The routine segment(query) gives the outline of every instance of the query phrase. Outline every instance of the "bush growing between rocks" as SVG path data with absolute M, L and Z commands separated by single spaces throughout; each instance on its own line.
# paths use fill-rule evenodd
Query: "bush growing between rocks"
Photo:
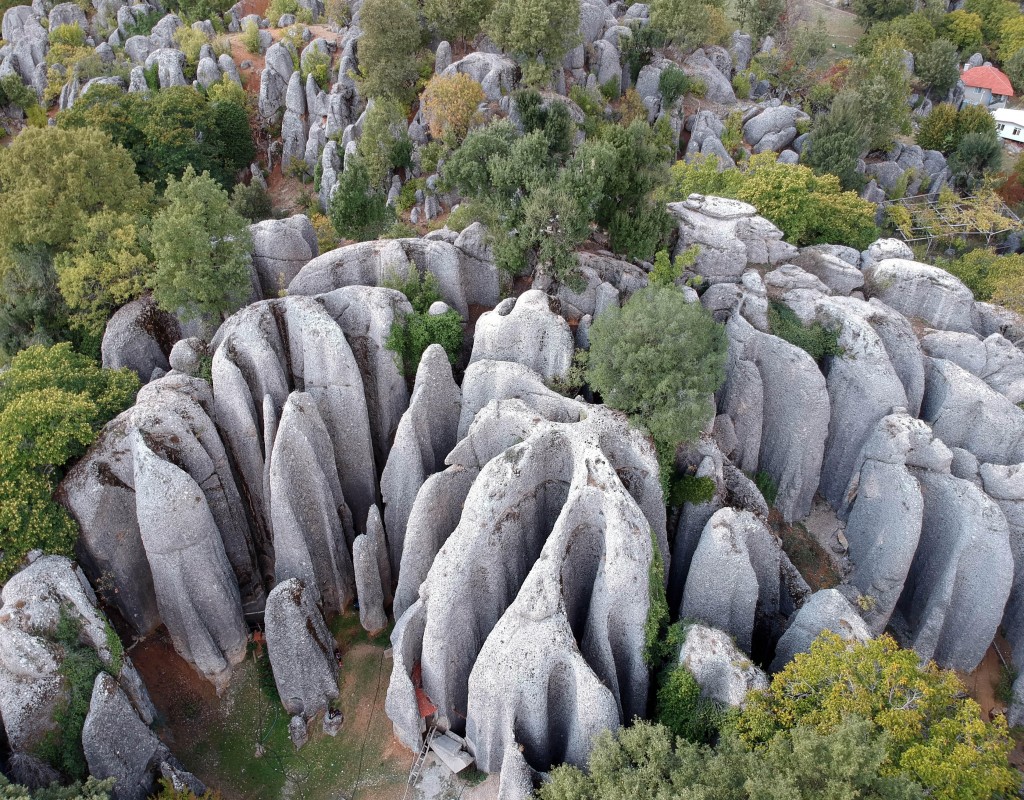
M 331 73 L 331 59 L 329 55 L 318 49 L 312 48 L 305 55 L 304 63 L 301 63 L 301 75 L 304 86 L 309 75 L 312 75 L 318 87 L 326 92 L 329 88 Z
M 818 362 L 827 356 L 838 356 L 843 352 L 838 343 L 838 333 L 815 321 L 811 325 L 805 326 L 793 310 L 781 302 L 771 301 L 769 305 L 768 317 L 771 333 L 802 349 Z
M 578 0 L 495 0 L 493 8 L 483 23 L 484 31 L 503 50 L 529 66 L 542 62 L 541 66 L 558 64 L 569 50 L 577 44 L 580 10 Z
M 242 43 L 247 52 L 252 55 L 259 55 L 262 51 L 262 45 L 259 28 L 255 22 L 251 20 L 245 24 L 241 38 Z
M 0 554 L 0 581 L 7 581 L 27 552 L 37 547 L 47 552 L 71 555 L 78 528 L 65 509 L 52 499 L 67 464 L 86 450 L 104 423 L 132 404 L 140 382 L 131 370 L 103 370 L 91 359 L 73 351 L 70 344 L 64 343 L 52 347 L 34 346 L 20 352 L 0 378 Z
M 705 3 L 698 0 L 653 0 L 650 4 L 650 24 L 664 36 L 665 40 L 684 50 L 694 49 L 702 45 L 723 43 L 729 33 L 729 27 L 724 11 L 724 3 L 720 0 L 709 0 Z
M 424 0 L 423 12 L 431 29 L 439 36 L 450 41 L 457 41 L 463 44 L 472 39 L 481 29 L 483 21 L 491 11 L 494 4 L 493 0 Z
M 421 73 L 417 56 L 422 44 L 422 36 L 416 4 L 405 0 L 365 0 L 360 10 L 360 23 L 363 33 L 359 40 L 359 81 L 362 94 L 371 97 L 391 97 L 402 102 L 411 102 L 415 96 L 415 87 Z
M 355 241 L 364 241 L 379 237 L 394 221 L 394 212 L 386 204 L 386 198 L 380 190 L 372 187 L 366 168 L 361 158 L 357 156 L 350 159 L 345 170 L 338 177 L 337 188 L 332 196 L 328 214 L 338 236 Z
M 363 127 L 363 133 L 359 140 L 357 152 L 365 168 L 371 185 L 375 188 L 383 187 L 391 169 L 411 167 L 412 144 L 406 132 L 406 109 L 392 98 L 382 98 L 367 112 Z
M 384 280 L 383 285 L 401 292 L 409 299 L 414 311 L 401 320 L 395 319 L 384 346 L 396 354 L 399 367 L 410 384 L 415 378 L 416 372 L 424 352 L 432 344 L 440 344 L 444 349 L 451 364 L 457 363 L 463 345 L 463 321 L 457 311 L 450 310 L 438 315 L 429 314 L 430 305 L 441 299 L 437 279 L 430 271 L 420 275 L 415 265 L 411 264 L 408 278 Z
M 972 292 L 977 300 L 996 302 L 1017 311 L 1024 309 L 1024 254 L 998 255 L 994 250 L 980 248 L 971 251 L 952 261 L 941 261 L 937 264 L 961 280 Z
M 271 199 L 267 190 L 256 182 L 247 185 L 243 183 L 237 184 L 232 191 L 231 206 L 241 216 L 253 223 L 271 218 L 273 214 Z
M 443 139 L 451 145 L 456 146 L 465 138 L 473 121 L 478 115 L 478 106 L 486 99 L 482 87 L 468 75 L 458 73 L 450 76 L 437 75 L 429 80 L 421 96 L 421 109 L 432 136 L 436 139 Z
M 657 692 L 655 719 L 675 736 L 694 743 L 711 743 L 717 736 L 724 712 L 715 703 L 701 696 L 701 688 L 688 668 L 679 664 L 667 674 L 661 682 Z
M 101 781 L 90 776 L 84 783 L 76 782 L 68 786 L 61 786 L 56 784 L 50 787 L 33 791 L 24 786 L 12 784 L 0 773 L 0 796 L 5 800 L 110 800 L 115 780 L 111 778 Z
M 859 189 L 864 177 L 858 172 L 858 161 L 867 148 L 867 130 L 861 115 L 857 95 L 845 92 L 834 98 L 828 113 L 818 116 L 800 158 L 819 175 L 831 174 L 837 176 L 843 189 L 854 191 Z
M 671 107 L 677 99 L 686 95 L 690 89 L 691 79 L 680 69 L 673 64 L 662 71 L 659 80 L 659 90 L 662 96 L 662 102 L 664 107 Z
M 595 320 L 590 332 L 591 343 L 588 382 L 608 406 L 626 412 L 635 424 L 649 432 L 654 440 L 662 470 L 663 488 L 667 494 L 677 446 L 698 436 L 714 413 L 710 398 L 723 382 L 726 345 L 725 331 L 699 303 L 688 303 L 681 291 L 674 288 L 648 287 L 634 294 L 623 308 L 609 308 Z
M 78 24 L 62 24 L 54 27 L 48 31 L 48 39 L 52 45 L 72 47 L 76 48 L 85 46 L 85 42 L 86 36 L 84 31 Z
M 983 185 L 986 173 L 997 171 L 1002 163 L 1002 143 L 997 133 L 991 132 L 970 132 L 962 138 L 956 150 L 949 158 L 948 165 L 953 175 L 955 185 L 969 193 Z

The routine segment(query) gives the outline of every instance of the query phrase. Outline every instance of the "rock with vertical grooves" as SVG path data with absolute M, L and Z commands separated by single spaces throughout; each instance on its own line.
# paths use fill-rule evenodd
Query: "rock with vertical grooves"
M 705 527 L 693 557 L 686 581 L 680 613 L 680 617 L 700 621 L 731 635 L 742 650 L 750 652 L 757 638 L 763 640 L 769 632 L 769 621 L 779 610 L 781 545 L 763 523 L 749 512 L 723 508 L 712 516 Z
M 545 381 L 565 375 L 570 367 L 574 351 L 573 339 L 568 325 L 562 317 L 553 311 L 548 296 L 539 290 L 531 290 L 518 297 L 504 300 L 492 311 L 481 316 L 476 325 L 471 363 L 482 360 L 510 361 L 522 364 L 538 373 Z
M 276 580 L 280 582 L 293 578 L 300 579 L 319 604 L 330 614 L 343 612 L 355 596 L 355 580 L 349 548 L 354 537 L 354 527 L 338 475 L 334 450 L 329 432 L 312 397 L 305 393 L 295 392 L 289 396 L 282 411 L 270 463 L 270 503 L 274 542 Z
M 924 498 L 924 515 L 921 538 L 898 608 L 906 621 L 909 633 L 904 645 L 913 647 L 923 659 L 934 659 L 940 666 L 970 672 L 980 663 L 999 626 L 1012 587 L 1013 561 L 1006 519 L 996 503 L 973 484 L 950 475 L 925 471 L 918 475 Z
M 864 642 L 871 638 L 871 634 L 857 611 L 841 593 L 834 589 L 826 589 L 814 593 L 796 613 L 789 627 L 780 639 L 776 647 L 776 655 L 770 668 L 774 672 L 779 671 L 799 653 L 808 652 L 814 639 L 826 629 L 849 641 Z
M 368 515 L 365 533 L 374 544 L 376 558 L 383 596 L 383 602 L 385 606 L 391 605 L 393 598 L 393 572 L 390 565 L 386 533 L 378 507 L 374 505 Z
M 387 618 L 384 608 L 383 593 L 375 539 L 370 538 L 367 534 L 361 534 L 354 539 L 352 556 L 355 574 L 356 591 L 359 603 L 359 617 L 362 626 L 372 637 L 387 627 Z
M 527 763 L 519 747 L 515 744 L 509 744 L 506 748 L 502 759 L 498 792 L 498 800 L 530 800 L 534 795 L 533 771 Z
M 328 710 L 330 703 L 338 697 L 338 664 L 334 652 L 334 642 L 316 602 L 315 595 L 300 580 L 293 578 L 279 583 L 268 595 L 265 619 L 265 630 L 267 649 L 278 693 L 287 713 L 309 719 Z
M 177 652 L 221 692 L 228 686 L 231 669 L 245 657 L 247 637 L 238 585 L 229 562 L 213 516 L 201 489 L 191 476 L 174 465 L 157 457 L 144 441 L 142 433 L 135 433 L 133 443 L 134 480 L 139 528 L 152 575 L 157 606 Z
M 393 666 L 385 700 L 385 711 L 392 723 L 396 738 L 411 751 L 418 752 L 422 744 L 422 735 L 425 731 L 424 720 L 419 711 L 417 692 L 418 685 L 414 681 L 414 676 L 418 681 L 417 669 L 420 659 L 426 615 L 423 601 L 417 598 L 396 621 L 391 637 L 393 657 Z
M 381 477 L 381 492 L 385 505 L 385 520 L 391 550 L 390 558 L 396 569 L 401 562 L 406 529 L 414 501 L 425 480 L 444 467 L 444 459 L 456 444 L 462 393 L 452 377 L 451 365 L 443 347 L 433 343 L 425 351 L 420 362 L 411 401 L 399 424 L 388 460 Z
M 278 298 L 301 268 L 319 253 L 315 231 L 308 217 L 302 213 L 282 220 L 266 220 L 252 224 L 249 228 L 253 243 L 252 262 L 258 276 L 263 297 Z
M 875 297 L 910 319 L 918 318 L 936 329 L 971 332 L 972 328 L 973 295 L 962 282 L 943 269 L 900 258 L 886 258 L 864 269 L 865 295 L 870 298 Z

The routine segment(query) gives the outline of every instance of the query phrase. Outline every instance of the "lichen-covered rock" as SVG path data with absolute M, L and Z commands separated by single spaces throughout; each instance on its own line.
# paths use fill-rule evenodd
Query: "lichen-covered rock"
M 982 340 L 973 334 L 948 331 L 931 331 L 922 338 L 922 347 L 929 356 L 948 360 L 981 378 L 993 389 L 1003 395 L 1014 405 L 1024 401 L 1024 353 L 1000 333 L 993 333 Z
M 920 542 L 898 607 L 906 621 L 909 632 L 904 643 L 914 648 L 923 659 L 933 659 L 942 667 L 971 671 L 980 663 L 1001 621 L 1013 580 L 1013 561 L 1006 519 L 996 503 L 972 483 L 946 474 L 923 472 L 918 475 L 924 498 L 924 515 Z
M 787 262 L 796 252 L 796 248 L 784 242 L 782 231 L 759 215 L 754 207 L 743 202 L 717 197 L 693 195 L 685 201 L 668 204 L 667 209 L 679 222 L 679 240 L 675 251 L 677 255 L 693 245 L 698 245 L 700 249 L 693 270 L 712 283 L 737 281 L 749 265 L 773 265 Z
M 156 787 L 156 778 L 160 765 L 169 755 L 167 748 L 140 718 L 128 697 L 112 676 L 105 672 L 100 672 L 95 679 L 88 712 L 82 730 L 82 746 L 90 775 L 99 779 L 115 778 L 113 797 L 117 800 L 146 800 Z
M 514 62 L 505 56 L 493 53 L 473 52 L 463 58 L 449 65 L 441 74 L 447 76 L 464 73 L 481 85 L 488 101 L 495 102 L 500 101 L 503 94 L 507 94 L 514 88 L 517 68 Z
M 531 290 L 518 297 L 504 300 L 492 311 L 481 316 L 476 325 L 471 363 L 483 360 L 516 362 L 530 368 L 546 380 L 564 376 L 570 367 L 574 351 L 574 342 L 568 325 L 564 319 L 551 308 L 551 300 L 545 293 L 538 290 Z
M 180 337 L 179 324 L 173 316 L 160 310 L 148 295 L 130 302 L 116 311 L 107 323 L 101 344 L 102 366 L 111 369 L 130 368 L 137 374 L 142 382 L 148 382 L 156 368 L 165 371 L 170 368 L 168 357 L 174 344 Z
M 278 584 L 268 595 L 265 616 L 265 633 L 268 652 L 279 696 L 288 715 L 300 715 L 307 719 L 326 712 L 331 702 L 338 697 L 338 665 L 334 650 L 334 642 L 316 602 L 315 593 L 309 591 L 302 581 L 292 578 Z
M 271 120 L 284 108 L 289 82 L 294 71 L 294 64 L 291 54 L 283 44 L 275 43 L 267 50 L 265 58 L 265 66 L 260 76 L 260 82 L 258 104 L 259 113 L 265 120 Z
M 844 639 L 857 642 L 864 642 L 871 638 L 871 634 L 858 612 L 842 594 L 834 589 L 825 589 L 814 593 L 796 613 L 789 627 L 780 639 L 776 647 L 776 654 L 771 667 L 773 672 L 779 671 L 799 653 L 809 651 L 812 643 L 823 631 L 828 630 Z
M 768 677 L 738 648 L 729 635 L 722 631 L 699 624 L 687 626 L 678 661 L 690 671 L 701 688 L 701 696 L 723 705 L 734 707 L 742 706 L 748 691 L 768 689 Z
M 893 259 L 914 260 L 913 252 L 909 245 L 898 239 L 886 238 L 877 240 L 860 254 L 859 264 L 861 269 L 865 270 L 884 260 Z
M 861 270 L 842 259 L 826 252 L 810 248 L 805 248 L 793 259 L 793 263 L 820 279 L 832 293 L 843 296 L 848 296 L 852 292 L 861 288 L 865 282 Z
M 888 258 L 864 269 L 865 293 L 868 297 L 876 297 L 908 318 L 916 318 L 937 329 L 970 332 L 972 328 L 973 294 L 959 280 L 943 269 L 900 258 Z
M 268 298 L 278 297 L 287 287 L 303 266 L 319 254 L 317 239 L 309 218 L 302 213 L 282 220 L 267 220 L 248 226 L 253 242 L 252 261 L 258 276 L 263 297 Z
M 764 523 L 749 512 L 723 508 L 712 516 L 705 527 L 693 556 L 684 591 L 680 617 L 699 621 L 723 631 L 734 638 L 739 647 L 750 653 L 756 638 L 761 639 L 767 635 L 773 618 L 779 609 L 781 545 Z
M 151 570 L 157 606 L 177 652 L 220 691 L 227 687 L 232 667 L 245 657 L 247 637 L 238 585 L 229 562 L 215 521 L 201 488 L 190 475 L 173 464 L 158 457 L 146 444 L 141 433 L 135 433 L 133 443 L 134 483 L 137 501 L 138 525 Z
M 418 492 L 426 479 L 443 468 L 444 459 L 456 444 L 461 406 L 461 391 L 454 381 L 450 361 L 441 345 L 433 344 L 423 353 L 417 373 L 411 402 L 399 425 L 388 460 L 381 477 L 381 492 L 385 505 L 385 518 L 390 548 L 390 558 L 396 572 L 401 561 L 407 523 Z

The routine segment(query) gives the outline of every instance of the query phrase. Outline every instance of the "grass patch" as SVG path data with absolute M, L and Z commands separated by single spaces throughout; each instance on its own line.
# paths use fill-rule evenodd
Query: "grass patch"
M 371 639 L 360 627 L 357 614 L 349 613 L 333 621 L 331 628 L 342 651 L 339 706 L 346 720 L 335 738 L 323 735 L 319 719 L 311 724 L 309 742 L 297 752 L 288 737 L 288 716 L 279 702 L 267 654 L 251 650 L 245 662 L 239 666 L 229 691 L 216 707 L 206 710 L 202 718 L 186 727 L 196 738 L 184 743 L 176 732 L 178 755 L 209 787 L 220 790 L 225 798 L 242 797 L 254 800 L 330 800 L 368 793 L 371 788 L 403 787 L 414 755 L 401 749 L 392 750 L 392 727 L 383 707 L 392 662 L 382 656 L 388 644 L 389 630 Z M 179 709 L 188 718 L 187 709 Z

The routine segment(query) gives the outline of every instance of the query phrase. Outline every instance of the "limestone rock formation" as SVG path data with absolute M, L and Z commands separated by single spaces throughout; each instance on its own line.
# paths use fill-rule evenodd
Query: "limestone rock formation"
M 359 616 L 362 627 L 373 637 L 387 627 L 388 622 L 384 607 L 384 597 L 376 541 L 365 533 L 356 536 L 352 550 L 357 594 L 359 605 Z
M 538 290 L 530 290 L 518 297 L 504 300 L 492 311 L 481 316 L 476 325 L 471 362 L 484 360 L 517 362 L 529 368 L 546 380 L 564 376 L 570 367 L 574 351 L 574 344 L 568 323 L 550 307 L 552 302 L 546 294 Z
M 338 664 L 334 652 L 334 642 L 316 602 L 315 595 L 300 580 L 293 578 L 280 583 L 268 594 L 265 618 L 265 633 L 268 652 L 279 696 L 288 715 L 299 715 L 307 719 L 326 712 L 331 702 L 338 697 Z
M 258 276 L 263 297 L 272 298 L 280 296 L 303 266 L 319 254 L 317 239 L 309 218 L 304 213 L 281 220 L 267 220 L 248 226 L 253 242 L 252 262 Z
M 170 368 L 168 357 L 174 344 L 181 336 L 177 320 L 172 316 L 160 310 L 151 298 L 143 297 L 132 301 L 116 311 L 106 325 L 101 345 L 102 365 L 111 369 L 129 368 L 135 372 L 143 383 L 148 382 L 156 368 L 165 371 Z
M 960 281 L 945 270 L 901 258 L 886 258 L 864 269 L 865 293 L 868 297 L 876 297 L 910 319 L 918 318 L 936 329 L 971 332 L 972 328 L 973 295 Z
M 772 672 L 781 670 L 797 653 L 808 652 L 813 641 L 823 631 L 828 630 L 847 640 L 863 642 L 871 638 L 871 634 L 857 611 L 841 593 L 833 588 L 814 592 L 796 613 L 789 627 L 780 639 L 776 647 L 776 654 L 771 666 Z
M 238 585 L 224 549 L 215 520 L 205 500 L 203 491 L 191 476 L 173 464 L 158 457 L 145 442 L 141 433 L 136 433 L 133 442 L 134 483 L 137 497 L 138 525 L 152 573 L 156 603 L 177 652 L 221 691 L 228 685 L 231 668 L 245 657 L 247 637 Z
M 412 508 L 420 488 L 429 477 L 443 467 L 444 459 L 456 443 L 461 405 L 461 390 L 454 382 L 451 365 L 441 345 L 433 344 L 422 355 L 411 400 L 399 424 L 389 458 L 381 476 L 381 491 L 385 506 L 384 514 L 389 541 L 391 562 L 396 572 L 400 563 L 406 529 Z
M 699 624 L 687 626 L 678 661 L 690 671 L 701 688 L 701 696 L 726 706 L 737 707 L 742 706 L 748 691 L 768 689 L 768 677 L 738 648 L 729 635 L 720 630 Z

